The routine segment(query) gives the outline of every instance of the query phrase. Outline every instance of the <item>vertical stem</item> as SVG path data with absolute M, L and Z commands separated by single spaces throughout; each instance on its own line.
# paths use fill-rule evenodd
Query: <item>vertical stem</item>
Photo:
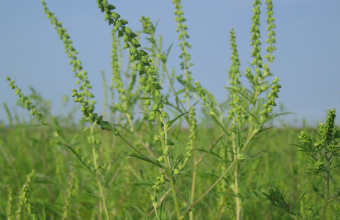
M 325 201 L 324 206 L 322 211 L 321 220 L 327 219 L 326 218 L 326 212 L 329 201 L 329 179 L 330 175 L 328 171 L 326 174 L 325 185 L 326 183 L 326 190 Z M 330 162 L 329 164 L 330 159 L 326 158 L 327 165 L 327 169 L 329 169 L 329 168 Z
M 179 220 L 181 219 L 180 211 L 179 206 L 177 199 L 177 196 L 175 186 L 173 179 L 173 177 L 171 171 L 169 167 L 170 165 L 168 159 L 168 158 L 164 161 L 166 161 L 167 169 L 166 167 L 167 174 L 169 178 L 172 192 L 174 200 L 176 210 L 177 218 Z
M 237 195 L 238 193 L 238 179 L 237 181 L 238 174 L 238 164 L 236 164 L 234 173 L 235 179 L 235 195 L 237 196 Z M 240 202 L 238 196 L 237 198 L 236 196 L 236 219 L 239 220 L 240 218 Z
M 169 178 L 172 192 L 176 210 L 177 218 L 179 220 L 181 216 L 180 213 L 179 205 L 177 199 L 177 195 L 174 182 L 173 176 L 171 171 L 171 167 L 170 160 L 169 156 L 166 156 L 165 159 L 166 167 L 166 171 Z M 159 132 L 160 134 L 162 131 L 161 122 L 161 118 L 160 113 L 157 113 L 157 117 Z M 161 139 L 161 140 L 163 151 L 168 150 L 168 148 L 166 144 L 164 139 Z M 168 130 L 164 129 L 165 135 L 165 139 L 167 139 L 167 131 Z M 153 97 L 155 97 L 154 95 L 153 93 Z
M 193 146 L 194 162 L 194 168 L 192 180 L 191 195 L 191 202 L 190 202 L 191 204 L 193 200 L 194 201 L 195 186 L 196 178 L 196 167 L 197 163 L 196 158 L 195 146 Z M 190 212 L 189 214 L 190 220 L 193 220 L 194 219 L 193 212 Z
M 98 180 L 97 176 L 95 176 L 98 184 L 99 188 L 103 203 L 104 209 L 106 215 L 106 219 L 108 220 L 110 219 L 109 216 L 107 208 L 105 199 L 104 194 L 104 192 L 101 184 L 99 178 Z M 93 154 L 94 160 L 95 170 L 97 170 L 96 154 L 95 149 L 93 146 Z M 100 210 L 99 211 L 100 213 Z
M 236 163 L 235 170 L 234 169 L 235 186 L 235 192 L 236 198 L 235 196 L 236 202 L 236 220 L 239 220 L 240 218 L 240 206 L 239 197 L 237 197 L 238 191 L 238 163 Z M 234 155 L 234 159 L 236 159 L 238 154 L 237 149 L 235 137 L 235 133 L 233 131 L 232 136 L 232 140 Z M 234 121 L 233 119 L 234 123 L 235 123 L 235 118 Z
M 219 210 L 216 220 L 218 220 L 222 217 L 221 216 L 223 210 L 223 207 L 227 197 L 227 195 L 225 195 L 221 204 Z

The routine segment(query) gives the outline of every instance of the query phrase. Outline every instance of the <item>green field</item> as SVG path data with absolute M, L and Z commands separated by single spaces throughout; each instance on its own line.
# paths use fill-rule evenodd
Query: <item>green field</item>
M 0 147 L 0 219 L 117 219 L 147 219 L 151 220 L 180 219 L 234 219 L 238 220 L 309 219 L 340 219 L 340 192 L 339 151 L 340 131 L 334 124 L 335 110 L 329 110 L 322 123 L 314 127 L 295 128 L 288 126 L 274 127 L 274 122 L 280 115 L 276 103 L 281 86 L 278 79 L 270 72 L 269 64 L 274 61 L 275 28 L 271 0 L 266 0 L 268 33 L 266 55 L 260 48 L 259 18 L 261 1 L 255 0 L 251 27 L 253 48 L 251 68 L 246 68 L 244 75 L 240 72 L 235 31 L 230 30 L 230 44 L 232 51 L 227 100 L 218 104 L 213 95 L 192 78 L 188 38 L 180 0 L 173 0 L 180 41 L 183 75 L 168 72 L 167 61 L 170 49 L 162 50 L 162 40 L 155 37 L 155 25 L 146 17 L 141 18 L 142 32 L 134 32 L 130 29 L 127 20 L 120 18 L 119 10 L 105 0 L 97 0 L 99 11 L 104 12 L 104 19 L 112 27 L 112 77 L 109 82 L 103 74 L 105 100 L 102 112 L 98 112 L 89 80 L 70 38 L 61 23 L 42 1 L 45 12 L 63 42 L 77 82 L 70 94 L 77 107 L 69 112 L 58 116 L 52 114 L 50 103 L 31 87 L 31 94 L 23 94 L 18 85 L 25 85 L 19 78 L 14 80 L 8 75 L 9 86 L 18 97 L 17 107 L 28 110 L 27 117 L 22 117 L 4 103 L 3 112 L 7 112 L 7 122 L 1 122 Z M 122 50 L 129 51 L 129 60 L 125 72 L 122 71 Z M 241 76 L 247 78 L 249 85 L 243 85 L 239 80 Z M 140 45 L 140 38 L 147 38 L 149 45 Z M 175 82 L 183 87 L 176 91 L 173 86 Z

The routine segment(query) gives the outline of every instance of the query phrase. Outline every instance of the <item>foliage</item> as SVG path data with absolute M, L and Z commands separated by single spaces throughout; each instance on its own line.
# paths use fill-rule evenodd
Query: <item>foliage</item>
M 300 152 L 288 145 L 291 137 L 285 130 L 268 127 L 272 120 L 281 115 L 274 111 L 281 86 L 277 77 L 270 81 L 269 63 L 274 61 L 275 39 L 273 5 L 270 0 L 266 0 L 268 35 L 265 59 L 267 63 L 263 62 L 261 53 L 260 18 L 260 0 L 254 0 L 251 30 L 252 62 L 243 75 L 248 79 L 249 85 L 242 85 L 239 57 L 234 29 L 230 30 L 231 60 L 229 75 L 228 100 L 219 104 L 212 94 L 195 80 L 190 69 L 191 63 L 189 36 L 180 0 L 174 0 L 179 45 L 181 49 L 181 75 L 169 74 L 167 62 L 173 44 L 162 50 L 162 36 L 156 38 L 157 21 L 154 25 L 147 16 L 141 17 L 142 31 L 134 32 L 128 27 L 128 22 L 115 11 L 116 7 L 104 0 L 97 0 L 98 7 L 104 14 L 104 19 L 112 27 L 112 78 L 108 88 L 105 75 L 102 71 L 105 102 L 103 114 L 96 112 L 96 101 L 91 91 L 92 87 L 67 31 L 42 0 L 44 12 L 64 44 L 66 53 L 72 66 L 78 88 L 71 91 L 71 95 L 79 106 L 83 117 L 77 124 L 69 123 L 68 117 L 51 115 L 50 102 L 45 100 L 32 87 L 30 95 L 25 96 L 15 82 L 8 76 L 9 85 L 19 97 L 18 105 L 27 109 L 38 122 L 32 121 L 28 124 L 12 119 L 12 113 L 4 103 L 10 124 L 1 128 L 0 147 L 2 151 L 0 192 L 9 194 L 0 198 L 1 215 L 8 219 L 123 219 L 173 219 L 275 219 L 290 218 L 301 219 L 326 218 L 326 211 L 339 212 L 339 208 L 328 201 L 339 198 L 340 190 L 333 188 L 340 179 L 335 175 L 329 174 L 339 172 L 332 165 L 338 158 L 340 131 L 334 124 L 335 110 L 330 111 L 325 124 L 320 124 L 317 131 L 313 131 L 311 135 L 304 131 L 295 136 Z M 306 170 L 305 156 L 314 167 L 308 171 L 314 181 L 308 181 L 300 174 Z M 122 50 L 129 50 L 128 64 L 123 73 L 122 66 L 123 61 Z M 324 194 L 320 185 L 319 176 L 323 176 L 326 185 Z M 202 109 L 202 123 L 197 120 L 198 109 Z M 141 45 L 141 35 L 145 37 L 149 45 Z M 164 93 L 165 77 L 169 82 L 169 89 Z M 176 82 L 183 86 L 177 92 L 173 86 Z M 317 201 L 322 198 L 326 201 L 322 207 Z M 274 209 L 267 207 L 270 203 L 278 208 Z M 176 102 L 168 100 L 172 94 Z M 181 126 L 184 119 L 187 127 Z M 206 126 L 205 121 L 209 121 L 211 126 Z M 335 192 L 333 196 L 329 194 L 331 190 Z M 296 201 L 294 205 L 287 200 Z M 229 112 L 226 118 L 223 112 Z M 29 173 L 27 180 L 23 177 Z

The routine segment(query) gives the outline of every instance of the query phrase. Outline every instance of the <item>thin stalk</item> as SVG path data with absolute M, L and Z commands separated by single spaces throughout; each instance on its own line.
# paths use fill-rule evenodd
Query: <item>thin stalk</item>
M 209 152 L 209 151 L 221 138 L 225 135 L 224 131 L 214 142 L 214 143 L 209 146 L 206 151 Z M 197 161 L 196 165 L 197 164 L 200 163 L 205 155 L 206 155 L 206 152 L 204 152 Z
M 328 206 L 329 200 L 329 180 L 330 174 L 328 171 L 326 174 L 325 185 L 326 183 L 326 190 L 325 201 L 324 206 L 322 212 L 321 218 L 319 219 L 323 220 L 326 219 L 326 211 Z M 326 158 L 327 165 L 327 169 L 329 169 L 330 164 L 328 159 Z
M 239 197 L 237 197 L 238 191 L 238 167 L 237 164 L 234 171 L 234 175 L 235 181 L 234 179 L 235 184 L 236 206 L 236 219 L 239 220 L 240 218 L 240 210 Z M 234 154 L 234 158 L 236 159 L 238 155 L 236 143 L 235 137 L 235 133 L 233 131 L 232 136 L 232 141 Z M 235 120 L 234 118 L 234 122 L 235 124 Z
M 226 201 L 227 195 L 225 195 L 221 204 L 219 210 L 216 220 L 219 220 L 221 217 L 222 212 L 225 201 Z
M 186 110 L 178 96 L 176 91 L 171 81 L 167 68 L 164 62 L 163 63 L 163 67 L 166 72 L 170 85 L 176 97 L 176 98 L 180 104 L 184 112 L 186 112 Z M 189 126 L 190 126 L 189 118 L 188 116 L 188 112 L 185 116 L 185 118 Z
M 172 176 L 171 170 L 170 170 L 168 166 L 166 169 L 166 170 L 169 177 L 171 188 L 174 200 L 176 210 L 177 218 L 177 219 L 181 219 L 180 211 L 179 206 L 177 199 L 177 195 L 174 182 Z M 167 166 L 169 165 L 170 165 L 167 159 L 166 162 Z
M 180 219 L 180 212 L 179 205 L 177 199 L 177 195 L 175 187 L 175 185 L 173 177 L 171 170 L 170 160 L 169 156 L 166 156 L 165 159 L 166 166 L 166 170 L 168 177 L 169 178 L 172 192 L 175 205 L 176 212 L 177 216 L 177 219 Z M 157 113 L 157 122 L 158 120 L 159 133 L 163 132 L 162 131 L 161 122 L 161 118 L 159 113 Z M 167 146 L 164 139 L 161 140 L 163 151 L 164 153 L 164 150 L 168 150 Z M 164 129 L 165 135 L 165 139 L 167 139 L 167 133 L 166 129 Z
M 107 220 L 111 219 L 109 217 L 109 216 L 107 208 L 105 199 L 104 194 L 104 192 L 100 181 L 97 177 L 96 175 L 96 178 L 99 188 L 103 203 L 105 213 L 106 217 Z M 95 170 L 97 170 L 96 154 L 95 149 L 94 147 L 93 149 L 93 154 L 94 160 Z M 100 213 L 100 210 L 99 211 Z
M 194 201 L 195 186 L 196 178 L 196 165 L 197 167 L 196 155 L 195 146 L 193 146 L 193 152 L 194 160 L 193 158 L 194 168 L 192 180 L 191 195 L 191 202 Z M 194 219 L 193 212 L 190 212 L 189 214 L 190 220 L 193 220 Z
M 169 156 L 166 156 L 165 159 L 166 167 L 165 171 L 166 170 L 168 177 L 170 181 L 171 188 L 173 195 L 174 202 L 177 215 L 177 218 L 180 219 L 180 211 L 177 199 L 177 195 L 173 178 L 171 170 L 170 160 Z M 160 112 L 157 112 L 156 116 L 157 118 L 159 133 L 160 135 L 162 131 L 162 124 L 161 126 L 162 121 L 164 122 L 161 117 Z M 154 104 L 155 103 L 157 103 L 161 100 L 157 100 L 156 96 L 155 98 L 155 91 L 152 87 L 151 90 L 151 92 Z M 169 149 L 168 148 L 166 144 L 164 139 L 162 137 L 161 141 L 163 152 L 166 152 L 164 151 Z M 149 75 L 145 67 L 143 67 L 145 73 L 147 78 Z M 164 129 L 165 137 L 166 140 L 167 138 L 167 131 L 168 130 Z
M 159 201 L 156 207 L 156 208 L 159 207 L 167 195 L 170 193 L 171 189 L 168 189 L 168 191 L 164 193 L 164 194 L 160 200 Z M 147 216 L 149 216 L 156 210 L 154 209 L 148 213 Z
M 235 158 L 234 160 L 229 166 L 223 173 L 214 183 L 211 187 L 198 198 L 189 208 L 185 211 L 181 217 L 182 220 L 184 216 L 199 202 L 207 193 L 211 191 L 214 187 L 224 176 L 232 167 L 236 162 L 237 162 L 238 158 Z
M 183 216 L 188 213 L 191 209 L 193 207 L 211 190 L 224 176 L 232 167 L 238 160 L 236 157 L 226 170 L 222 174 L 214 183 L 211 187 L 196 200 L 187 210 L 181 217 L 181 218 L 185 217 Z M 244 152 L 248 145 L 250 141 L 258 131 L 259 130 L 255 129 L 250 136 L 251 137 L 248 137 L 246 142 L 245 143 L 243 147 L 242 152 Z
M 119 134 L 116 136 L 118 136 L 122 139 L 132 148 L 138 153 L 143 156 L 147 158 L 149 158 L 134 147 L 134 146 L 123 137 Z

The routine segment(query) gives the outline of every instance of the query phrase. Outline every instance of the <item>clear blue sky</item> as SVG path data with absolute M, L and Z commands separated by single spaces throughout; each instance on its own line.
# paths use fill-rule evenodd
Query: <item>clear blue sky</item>
M 277 40 L 274 62 L 270 67 L 273 74 L 279 77 L 282 88 L 277 101 L 284 104 L 286 110 L 297 113 L 287 118 L 292 119 L 299 119 L 298 126 L 304 116 L 308 121 L 324 119 L 327 109 L 336 108 L 340 116 L 340 14 L 340 0 L 273 0 Z M 61 95 L 71 95 L 71 89 L 76 87 L 72 71 L 72 67 L 68 65 L 68 59 L 62 42 L 45 15 L 40 1 L 16 0 L 18 1 L 2 1 L 0 11 L 0 103 L 6 102 L 11 109 L 15 108 L 16 97 L 5 79 L 8 74 L 27 95 L 29 91 L 28 86 L 32 86 L 46 98 L 52 100 L 52 110 L 56 113 L 61 103 Z M 193 77 L 214 94 L 219 101 L 223 100 L 226 92 L 223 86 L 227 85 L 227 75 L 225 70 L 229 69 L 231 52 L 229 38 L 231 28 L 235 29 L 242 72 L 251 60 L 250 31 L 253 1 L 245 0 L 184 1 L 182 5 L 190 37 L 188 41 L 193 47 L 189 49 L 194 65 L 191 69 Z M 75 47 L 79 53 L 78 58 L 83 62 L 83 68 L 89 73 L 89 77 L 100 111 L 103 101 L 103 92 L 100 71 L 104 71 L 107 77 L 111 76 L 110 58 L 111 42 L 111 27 L 104 20 L 104 16 L 97 7 L 95 0 L 46 0 L 47 6 L 59 19 L 70 35 Z M 162 34 L 166 48 L 172 43 L 177 44 L 176 24 L 172 0 L 134 0 L 118 1 L 108 0 L 117 7 L 116 11 L 125 19 L 129 21 L 129 27 L 135 31 L 142 30 L 139 20 L 142 15 L 150 17 L 151 21 L 155 22 L 160 18 L 157 33 Z M 176 74 L 180 74 L 179 61 L 180 48 L 176 45 L 169 54 L 168 67 L 175 66 Z M 265 4 L 262 0 L 261 27 L 263 50 L 265 52 L 266 22 Z M 4 108 L 0 106 L 0 120 L 7 120 Z

